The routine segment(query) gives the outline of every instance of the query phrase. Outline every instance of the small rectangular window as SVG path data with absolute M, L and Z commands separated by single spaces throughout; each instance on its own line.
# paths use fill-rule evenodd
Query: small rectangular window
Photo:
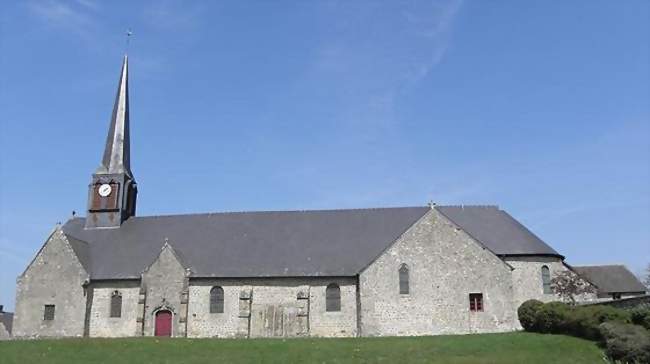
M 470 307 L 470 311 L 475 312 L 483 311 L 483 297 L 482 293 L 470 293 L 469 295 Z
M 54 320 L 55 316 L 55 305 L 45 305 L 44 308 L 44 320 L 49 321 L 50 321 Z

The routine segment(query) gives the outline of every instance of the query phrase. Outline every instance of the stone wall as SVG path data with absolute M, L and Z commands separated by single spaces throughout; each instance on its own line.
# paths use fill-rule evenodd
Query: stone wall
M 10 334 L 1 321 L 0 324 L 0 340 L 7 340 L 11 338 L 11 336 Z
M 18 278 L 13 333 L 14 337 L 61 337 L 84 336 L 86 300 L 84 285 L 88 278 L 88 274 L 80 263 L 61 229 L 57 227 L 24 273 Z M 55 313 L 54 320 L 44 320 L 44 305 L 55 305 Z
M 356 280 L 352 278 L 306 278 L 270 278 L 232 279 L 198 279 L 190 281 L 188 312 L 188 337 L 290 337 L 313 336 L 356 336 Z M 341 312 L 325 312 L 325 287 L 331 283 L 338 283 L 341 289 Z M 215 286 L 221 286 L 224 291 L 224 313 L 209 313 L 210 290 Z
M 172 323 L 172 337 L 184 337 L 186 334 L 186 325 L 185 321 L 186 313 L 184 300 L 182 303 L 182 297 L 187 289 L 188 273 L 173 249 L 169 244 L 165 243 L 156 261 L 151 264 L 145 271 L 142 276 L 142 288 L 145 294 L 143 336 L 153 336 L 155 328 L 155 315 L 160 310 L 167 310 L 171 311 L 173 316 Z
M 140 290 L 140 281 L 113 281 L 109 282 L 92 283 L 90 288 L 93 292 L 89 321 L 89 336 L 94 337 L 126 337 L 139 336 L 137 319 L 138 307 L 138 298 Z M 110 317 L 110 311 L 111 297 L 116 290 L 122 297 L 121 317 Z
M 591 304 L 587 305 L 605 305 L 628 310 L 637 309 L 650 309 L 650 295 L 644 295 L 642 296 L 635 296 L 614 300 L 609 300 Z
M 358 310 L 356 278 L 340 278 L 335 280 L 319 280 L 311 283 L 310 288 L 310 306 L 309 310 L 310 326 L 310 336 L 321 337 L 343 337 L 358 336 L 357 327 Z M 341 308 L 340 312 L 326 312 L 326 288 L 329 283 L 336 283 L 339 285 L 341 294 Z
M 511 267 L 483 247 L 436 210 L 431 210 L 397 240 L 387 251 L 361 273 L 359 280 L 361 336 L 460 334 L 467 333 L 511 331 L 518 325 L 512 300 L 513 294 Z M 403 263 L 409 267 L 410 294 L 400 294 L 398 270 Z M 469 293 L 483 293 L 484 312 L 471 312 L 469 308 Z
M 531 256 L 533 257 L 506 257 L 504 261 L 514 268 L 512 274 L 514 293 L 514 307 L 517 308 L 525 301 L 531 299 L 539 300 L 543 302 L 547 302 L 561 300 L 558 296 L 553 293 L 544 295 L 541 269 L 546 265 L 549 269 L 551 279 L 557 274 L 568 270 L 559 257 Z

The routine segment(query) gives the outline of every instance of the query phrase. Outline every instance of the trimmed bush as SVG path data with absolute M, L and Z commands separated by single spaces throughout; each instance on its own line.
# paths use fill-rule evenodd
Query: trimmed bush
M 526 331 L 545 333 L 565 334 L 592 340 L 602 340 L 601 331 L 598 326 L 604 322 L 612 322 L 627 323 L 631 322 L 631 314 L 627 311 L 621 309 L 603 305 L 583 306 L 570 306 L 564 303 L 558 302 L 542 303 L 535 300 L 530 300 L 525 302 L 519 307 L 518 311 L 520 322 Z M 644 313 L 639 313 L 635 316 L 637 320 L 645 320 Z
M 648 330 L 650 330 L 650 309 L 646 308 L 644 309 L 635 309 L 631 311 L 631 322 L 634 324 L 642 326 Z
M 604 342 L 606 354 L 613 360 L 620 361 L 624 363 L 650 363 L 650 334 L 643 327 L 636 325 L 617 322 L 606 322 L 599 326 Z
M 540 330 L 535 326 L 537 311 L 543 306 L 543 302 L 536 300 L 532 299 L 526 301 L 519 307 L 517 312 L 520 323 L 524 330 L 529 331 L 536 332 Z
M 592 340 L 600 340 L 602 337 L 599 325 L 605 322 L 609 322 L 630 323 L 630 315 L 627 311 L 609 306 L 599 305 L 591 306 L 575 307 L 572 313 L 568 318 L 565 326 L 567 334 Z
M 534 326 L 542 333 L 567 333 L 567 324 L 572 311 L 571 307 L 564 303 L 558 302 L 551 302 L 542 305 L 537 311 L 535 318 Z

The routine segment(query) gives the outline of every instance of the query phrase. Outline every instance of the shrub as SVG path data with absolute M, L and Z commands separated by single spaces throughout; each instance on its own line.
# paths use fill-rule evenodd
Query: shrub
M 525 330 L 544 333 L 552 333 L 565 334 L 584 338 L 592 340 L 599 340 L 602 338 L 599 325 L 604 322 L 611 322 L 630 323 L 630 313 L 625 310 L 603 305 L 585 306 L 570 306 L 564 303 L 558 302 L 553 302 L 545 304 L 535 300 L 530 300 L 525 302 L 518 308 L 518 313 L 520 321 Z M 637 313 L 637 320 L 644 320 L 646 316 L 641 313 Z
M 567 323 L 572 311 L 571 307 L 564 303 L 560 302 L 551 302 L 542 305 L 536 312 L 534 325 L 541 333 L 567 333 Z
M 607 322 L 600 325 L 601 336 L 603 337 L 606 354 L 613 360 L 620 361 L 626 363 L 650 363 L 650 334 L 643 327 L 636 325 L 617 322 Z
M 602 336 L 598 325 L 604 322 L 611 322 L 630 323 L 630 315 L 627 311 L 609 306 L 596 305 L 590 306 L 576 307 L 568 319 L 565 326 L 567 334 L 592 340 L 600 340 Z
M 639 308 L 631 311 L 631 322 L 634 324 L 642 326 L 648 330 L 650 330 L 650 308 L 647 308 L 643 309 Z
M 538 309 L 543 306 L 543 302 L 536 300 L 532 299 L 528 300 L 521 304 L 517 311 L 519 320 L 522 327 L 527 331 L 539 331 L 539 329 L 535 327 L 536 317 Z

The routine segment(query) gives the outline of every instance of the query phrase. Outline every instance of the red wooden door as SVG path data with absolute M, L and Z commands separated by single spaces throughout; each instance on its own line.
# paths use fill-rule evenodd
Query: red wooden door
M 166 310 L 156 312 L 155 325 L 155 336 L 171 336 L 172 326 L 172 316 L 171 312 Z

